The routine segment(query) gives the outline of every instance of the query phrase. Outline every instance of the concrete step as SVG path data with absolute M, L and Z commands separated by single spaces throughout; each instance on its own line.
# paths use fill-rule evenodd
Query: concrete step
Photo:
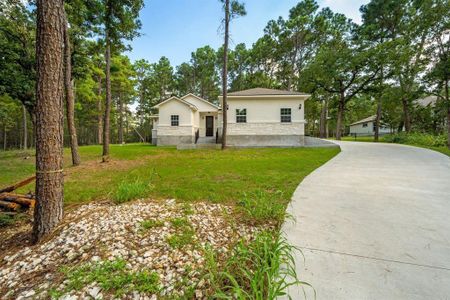
M 181 144 L 177 145 L 177 150 L 184 150 L 201 149 L 221 149 L 221 144 L 210 143 L 206 143 L 204 144 Z

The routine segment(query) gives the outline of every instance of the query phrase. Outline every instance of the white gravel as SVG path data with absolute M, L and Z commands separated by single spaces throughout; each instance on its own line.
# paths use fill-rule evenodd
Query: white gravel
M 174 200 L 160 201 L 146 201 L 142 200 L 120 205 L 114 205 L 109 203 L 84 205 L 68 214 L 61 225 L 50 239 L 37 245 L 23 248 L 17 251 L 0 254 L 0 299 L 46 299 L 50 288 L 65 289 L 66 283 L 59 269 L 63 266 L 72 266 L 120 258 L 125 260 L 130 271 L 148 270 L 157 272 L 160 278 L 161 292 L 157 295 L 145 295 L 135 291 L 127 295 L 127 299 L 157 299 L 161 296 L 181 296 L 185 292 L 176 285 L 183 279 L 190 285 L 196 285 L 195 298 L 200 299 L 205 298 L 206 285 L 200 277 L 205 263 L 202 248 L 208 244 L 217 252 L 226 255 L 235 242 L 242 238 L 250 240 L 260 228 L 237 222 L 232 216 L 232 208 L 220 204 L 198 203 L 190 204 L 190 208 Z M 169 220 L 182 217 L 187 218 L 195 233 L 193 243 L 180 249 L 173 249 L 166 241 L 167 237 L 178 231 Z M 77 291 L 69 291 L 61 298 L 66 299 L 113 299 L 111 295 L 94 284 Z M 141 222 L 145 220 L 156 220 L 164 222 L 162 226 L 143 230 Z

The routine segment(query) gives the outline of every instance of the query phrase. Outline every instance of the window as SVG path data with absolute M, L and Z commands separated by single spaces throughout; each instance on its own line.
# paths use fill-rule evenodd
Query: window
M 284 123 L 290 123 L 291 121 L 291 108 L 281 108 L 281 122 Z
M 246 123 L 246 115 L 247 117 L 246 113 L 246 109 L 236 109 L 236 123 Z
M 362 126 L 363 128 L 368 127 L 368 123 L 363 123 Z
M 171 126 L 179 126 L 179 115 L 171 115 Z

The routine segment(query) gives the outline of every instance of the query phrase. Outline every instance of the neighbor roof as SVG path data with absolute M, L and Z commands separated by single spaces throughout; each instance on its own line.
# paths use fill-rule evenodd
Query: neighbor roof
M 424 107 L 431 106 L 435 106 L 438 99 L 438 97 L 433 95 L 423 98 L 415 100 L 417 104 Z
M 374 115 L 369 117 L 368 117 L 358 121 L 351 124 L 350 125 L 350 126 L 359 124 L 363 123 L 372 122 L 376 120 L 376 115 Z
M 251 89 L 250 89 L 228 93 L 228 96 L 260 96 L 281 95 L 287 95 L 285 96 L 293 95 L 308 96 L 310 95 L 305 93 L 299 92 L 282 90 L 263 88 L 253 88 Z

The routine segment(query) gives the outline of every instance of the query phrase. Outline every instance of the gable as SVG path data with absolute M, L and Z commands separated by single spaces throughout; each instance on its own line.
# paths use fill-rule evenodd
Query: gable
M 184 95 L 181 99 L 187 102 L 192 104 L 197 107 L 199 111 L 204 112 L 214 112 L 219 110 L 219 108 L 215 105 L 195 95 L 191 94 Z
M 195 110 L 199 110 L 198 109 L 195 105 L 177 97 L 172 97 L 152 107 L 153 108 L 161 109 L 161 107 L 166 106 L 169 104 L 176 105 L 182 105 L 187 107 L 195 111 Z

